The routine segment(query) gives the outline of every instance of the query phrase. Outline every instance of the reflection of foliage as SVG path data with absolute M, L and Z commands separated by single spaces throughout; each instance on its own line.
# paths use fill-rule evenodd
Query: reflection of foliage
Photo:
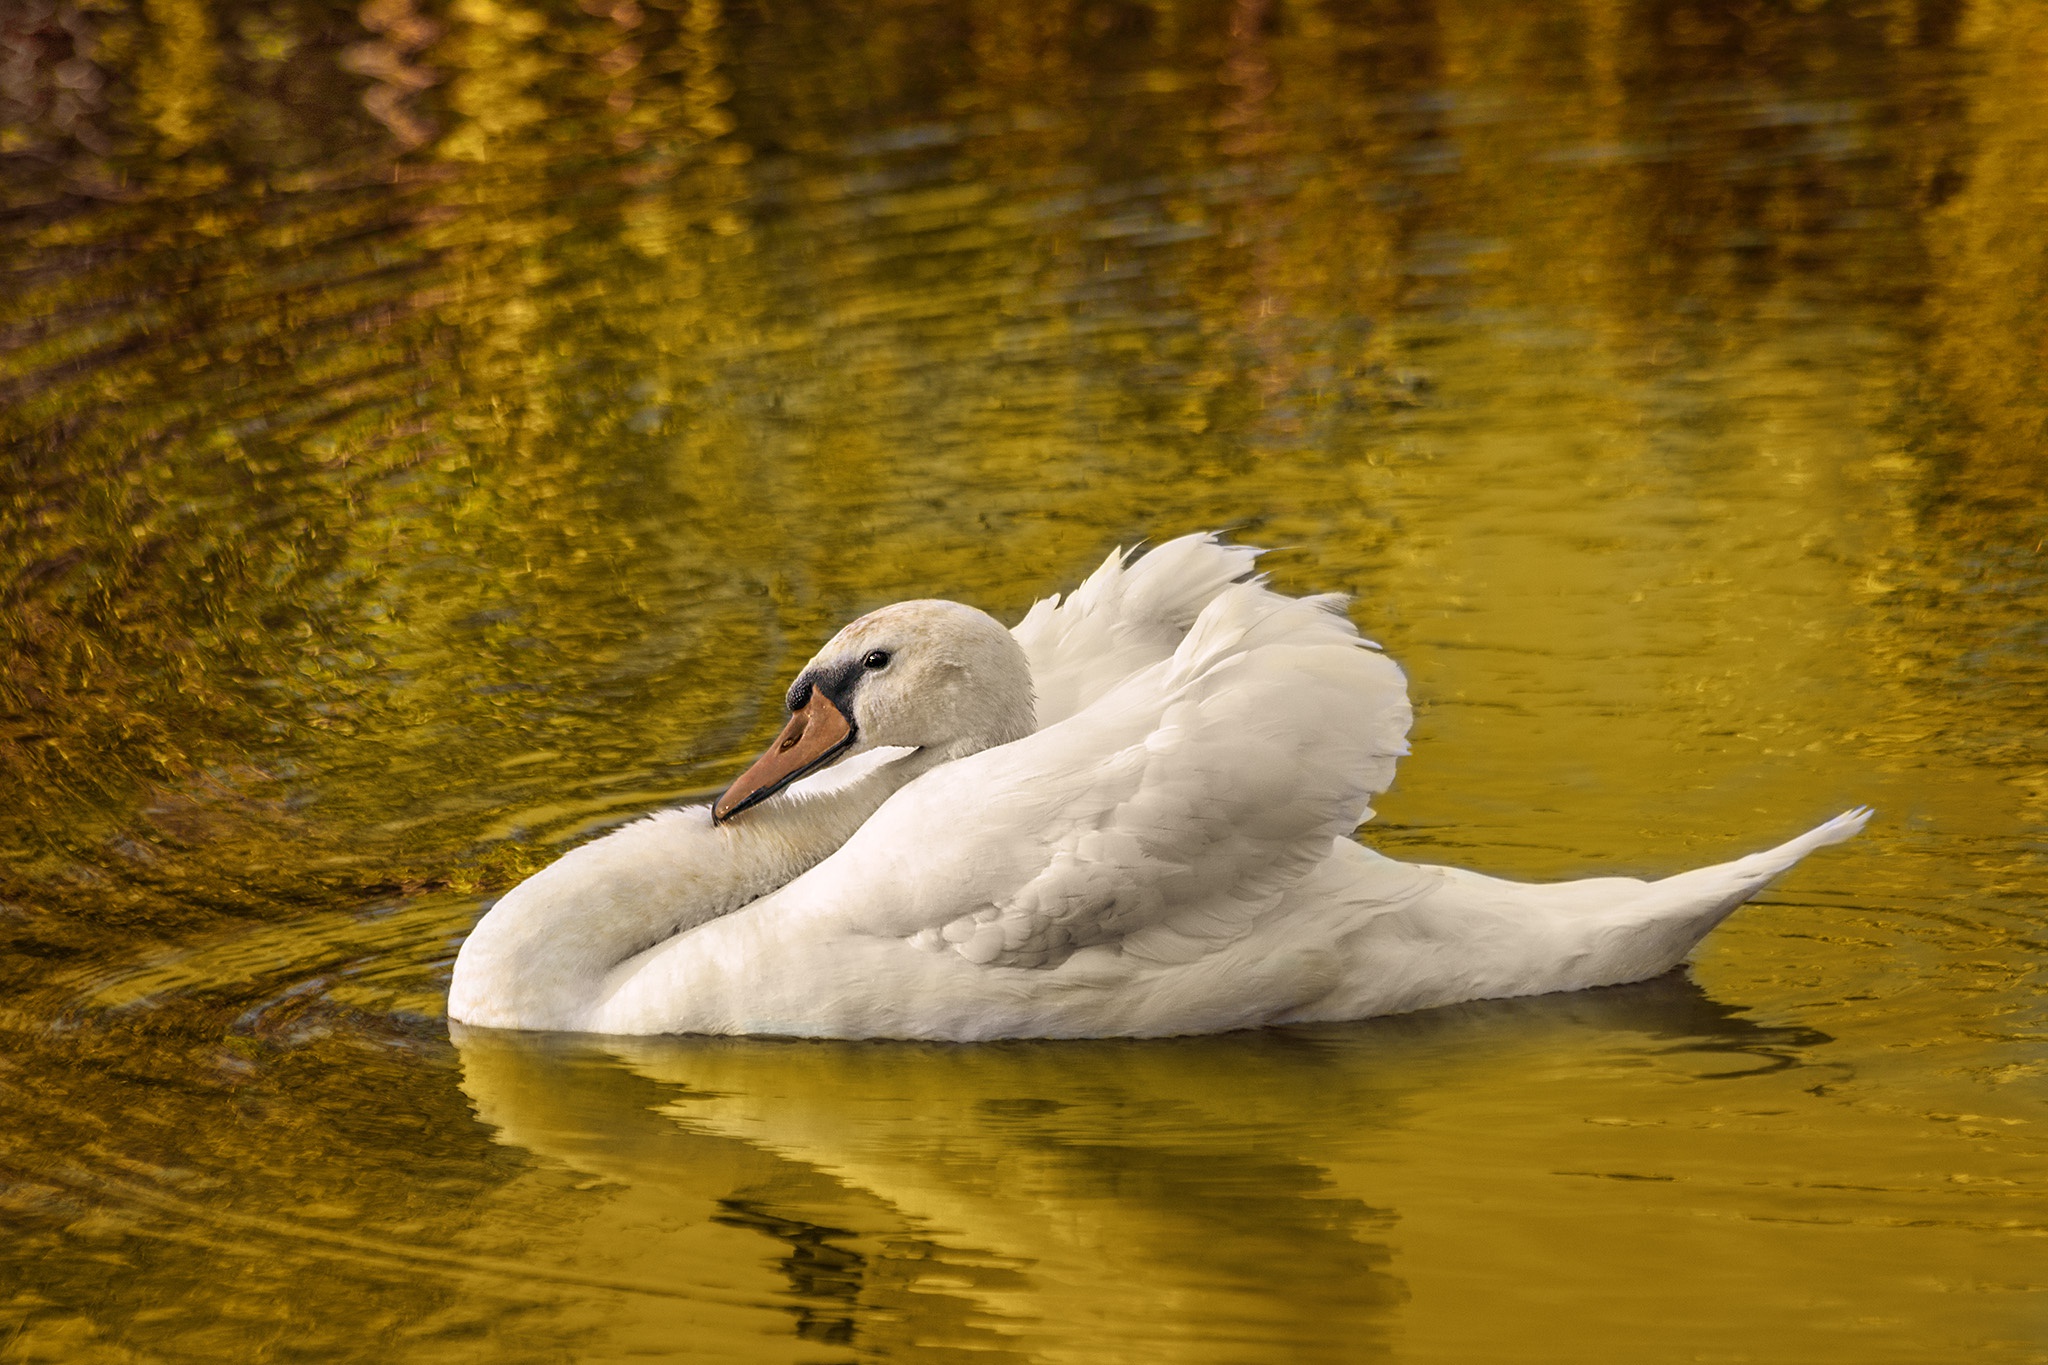
M 1782 771 L 1828 741 L 1921 776 L 1936 748 L 2038 822 L 2048 804 L 2039 556 L 2048 251 L 2035 200 L 2048 175 L 2042 8 L 2025 0 L 1881 0 L 1868 6 L 1509 0 L 863 0 L 19 0 L 0 9 L 0 683 L 0 898 L 11 1027 L 37 1030 L 93 999 L 93 1026 L 26 1047 L 0 1156 L 30 1172 L 59 1152 L 173 1188 L 175 1201 L 10 1185 L 25 1234 L 8 1267 L 84 1330 L 226 1358 L 255 1337 L 300 1330 L 292 1305 L 315 1300 L 358 1334 L 419 1325 L 363 1317 L 361 1298 L 443 1324 L 463 1356 L 506 1302 L 423 1279 L 406 1246 L 448 1247 L 510 1148 L 478 1153 L 440 1078 L 357 1054 L 406 1055 L 390 1001 L 433 1010 L 436 962 L 473 906 L 410 893 L 502 887 L 581 833 L 711 783 L 762 736 L 791 667 L 840 620 L 880 599 L 944 591 L 1007 613 L 1116 543 L 1259 515 L 1256 540 L 1315 544 L 1319 586 L 1409 584 L 1432 615 L 1471 610 L 1411 510 L 1496 537 L 1494 570 L 1595 598 L 1613 585 L 1549 577 L 1573 538 L 1639 533 L 1646 589 L 1691 593 L 1560 642 L 1555 618 L 1517 622 L 1484 707 L 1594 674 L 1558 651 L 1594 651 L 1615 672 L 1659 652 L 1717 726 L 1795 731 L 1754 699 L 1833 679 Z M 1284 1160 L 1241 1167 L 1243 1201 L 1214 1198 L 1206 1152 L 1163 1157 L 1058 1136 L 1080 1053 L 1049 1051 L 1045 1082 L 970 1113 L 1032 1172 L 1111 1208 L 1160 1210 L 1140 1264 L 1270 1268 L 1316 1246 L 1368 1325 L 1390 1297 L 1374 1208 L 1324 1199 Z M 815 1333 L 904 1342 L 934 1320 L 915 1238 L 849 1250 L 832 1222 L 743 1198 L 725 1212 L 772 1236 Z M 253 1205 L 339 1209 L 379 1234 L 302 1295 L 306 1252 L 242 1223 L 228 1273 L 194 1281 L 209 1223 L 183 1181 L 233 1181 Z M 1814 1038 L 1696 1018 L 1625 1065 L 1789 1066 Z M 1517 714 L 1515 744 L 1601 747 L 1638 718 L 1555 694 L 1548 736 Z M 2010 996 L 2037 958 L 2029 900 L 1969 966 Z M 2039 882 L 1991 843 L 1950 865 L 2021 902 Z M 107 1209 L 140 1229 L 113 1292 L 93 1222 Z M 1250 1056 L 1187 1087 L 1240 1100 L 1273 1058 Z M 1854 598 L 1838 618 L 1756 623 L 1757 606 Z M 1478 434 L 1500 462 L 1443 474 L 1441 450 Z M 793 1091 L 818 1097 L 874 1050 L 851 1049 Z M 1697 590 L 1760 566 L 1801 582 Z M 986 1289 L 1024 1274 L 986 1259 L 958 1272 Z M 456 1137 L 443 1174 L 409 1125 Z
M 1957 477 L 2019 488 L 2038 470 L 2040 238 L 2021 208 L 2043 121 L 2024 77 L 2040 36 L 2024 5 L 1983 8 L 1977 26 L 2012 30 L 1974 90 L 1991 123 L 1933 232 L 1855 230 L 1854 216 L 1905 211 L 1957 180 L 1955 107 L 1917 94 L 1957 39 L 1947 20 L 1589 2 L 1564 26 L 1491 3 L 964 5 L 722 5 L 713 0 L 369 0 L 364 5 L 50 0 L 11 11 L 0 147 L 17 207 L 0 321 L 6 474 L 5 780 L 34 795 L 7 815 L 23 902 L 166 914 L 168 903 L 260 906 L 446 877 L 491 882 L 543 856 L 523 844 L 704 783 L 765 718 L 755 700 L 834 622 L 878 596 L 948 589 L 1011 612 L 1032 592 L 983 553 L 990 531 L 1030 563 L 1075 565 L 1112 542 L 1267 508 L 1282 540 L 1370 503 L 1374 473 L 1347 453 L 1417 391 L 1390 373 L 1390 320 L 1406 305 L 1571 317 L 1615 391 L 1718 355 L 1775 314 L 1893 298 L 1930 252 L 1952 267 L 1930 310 L 1944 382 L 1990 444 Z M 1360 573 L 1387 535 L 1364 509 L 1344 517 Z M 1829 99 L 1838 66 L 1900 103 Z M 1508 98 L 1543 127 L 1487 112 Z
M 1971 115 L 1974 151 L 1960 188 L 1937 218 L 1941 272 L 1932 310 L 1938 329 L 1937 362 L 1961 412 L 1982 434 L 1970 459 L 1972 476 L 1988 494 L 2038 505 L 2048 497 L 2048 231 L 2044 231 L 2042 189 L 2048 180 L 2048 12 L 2037 5 L 1999 0 L 1981 6 L 1976 22 L 1988 62 Z

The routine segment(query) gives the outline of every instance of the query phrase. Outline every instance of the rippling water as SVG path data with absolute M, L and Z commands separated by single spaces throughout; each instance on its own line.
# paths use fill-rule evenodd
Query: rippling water
M 2048 232 L 2048 17 L 2020 0 L 1745 5 L 1706 0 L 969 3 L 659 0 L 29 2 L 1 21 L 0 572 L 0 1358 L 61 1361 L 762 1359 L 2048 1361 L 2047 620 Z M 1263 545 L 1283 589 L 1339 589 L 1412 676 L 1417 748 L 1366 837 L 1385 852 L 1527 877 L 1672 870 L 1773 843 L 1857 801 L 1882 812 L 1863 839 L 1818 856 L 1710 939 L 1687 974 L 1637 986 L 1315 1029 L 1154 1043 L 958 1047 L 455 1036 L 440 1012 L 453 950 L 491 896 L 591 832 L 721 786 L 774 729 L 781 685 L 837 623 L 886 600 L 943 593 L 1012 618 L 1122 544 L 1222 524 Z

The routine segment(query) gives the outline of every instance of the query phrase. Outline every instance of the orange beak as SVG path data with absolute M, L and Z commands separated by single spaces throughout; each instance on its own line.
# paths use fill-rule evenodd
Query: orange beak
M 713 806 L 713 823 L 720 823 L 774 795 L 798 779 L 837 760 L 856 740 L 853 724 L 815 685 L 806 704 L 792 714 L 776 741 L 725 792 Z

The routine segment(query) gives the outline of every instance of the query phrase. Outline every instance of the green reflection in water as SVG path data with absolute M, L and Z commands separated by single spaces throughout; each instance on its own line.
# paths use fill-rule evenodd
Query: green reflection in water
M 0 500 L 0 1107 L 0 1359 L 934 1358 L 1891 1359 L 2048 1359 L 2042 1274 L 2044 723 L 2042 388 L 2048 22 L 2011 0 L 1759 8 L 1703 0 L 966 6 L 372 0 L 367 6 L 59 0 L 8 13 L 0 98 Z M 1760 845 L 1861 800 L 1883 823 L 1716 934 L 1686 981 L 1332 1029 L 1164 1044 L 960 1049 L 445 1037 L 445 970 L 483 898 L 591 831 L 717 786 L 767 737 L 789 671 L 844 618 L 881 601 L 940 592 L 1013 616 L 1123 542 L 1238 524 L 1290 590 L 1341 588 L 1414 679 L 1418 744 L 1371 837 L 1388 852 L 1530 876 L 1674 868 Z

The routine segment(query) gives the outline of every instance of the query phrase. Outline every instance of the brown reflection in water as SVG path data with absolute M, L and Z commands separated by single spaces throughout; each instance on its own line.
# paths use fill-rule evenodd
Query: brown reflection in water
M 9 1231 L 5 1290 L 0 1292 L 9 1359 L 116 1359 L 137 1345 L 164 1359 L 250 1358 L 285 1336 L 307 1352 L 338 1358 L 407 1338 L 454 1345 L 522 1319 L 520 1283 L 463 1242 L 476 1194 L 515 1175 L 518 1163 L 490 1147 L 466 1115 L 433 1039 L 299 1018 L 296 1027 L 227 1030 L 187 1007 L 179 1017 L 41 1039 L 35 1056 L 0 1076 L 0 1176 Z M 360 1103 L 365 1086 L 387 1096 L 376 1112 Z M 528 1320 L 522 1329 L 546 1339 L 547 1325 Z
M 366 0 L 359 13 L 362 24 L 377 36 L 345 48 L 339 62 L 347 71 L 372 78 L 376 84 L 360 96 L 364 109 L 389 131 L 400 150 L 412 150 L 433 137 L 436 128 L 411 109 L 409 97 L 438 83 L 439 74 L 412 59 L 439 36 L 441 27 L 422 15 L 410 0 Z

